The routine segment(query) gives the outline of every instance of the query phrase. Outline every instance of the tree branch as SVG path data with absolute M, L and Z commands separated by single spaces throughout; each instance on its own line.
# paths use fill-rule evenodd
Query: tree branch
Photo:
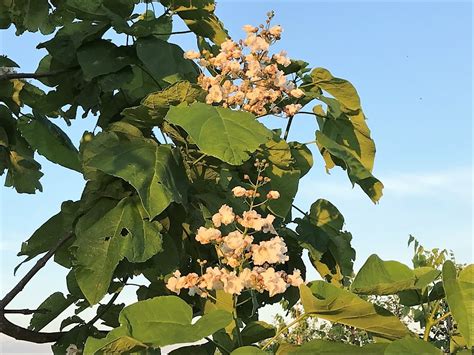
M 5 307 L 13 300 L 16 295 L 22 291 L 27 284 L 39 270 L 45 266 L 47 262 L 63 244 L 72 238 L 74 234 L 71 232 L 61 239 L 59 240 L 57 244 L 42 257 L 39 259 L 33 267 L 18 283 L 0 302 L 0 328 L 0 333 L 2 333 L 18 340 L 23 340 L 36 343 L 42 343 L 55 342 L 65 334 L 65 332 L 61 332 L 45 333 L 33 331 L 19 326 L 9 321 L 5 316 Z
M 91 326 L 105 314 L 113 304 L 118 297 L 120 293 L 121 292 L 116 292 L 111 298 L 104 308 L 99 314 L 98 312 L 94 318 L 93 318 L 88 322 L 87 323 L 88 326 Z
M 33 277 L 39 270 L 45 266 L 47 262 L 64 243 L 75 235 L 71 232 L 63 238 L 59 240 L 57 244 L 42 257 L 39 259 L 33 267 L 18 283 L 0 302 L 0 310 L 4 310 L 7 305 L 12 301 L 17 294 L 21 292 L 26 285 Z
M 7 73 L 0 75 L 0 82 L 1 80 L 22 79 L 38 79 L 46 77 L 49 77 L 68 72 L 80 68 L 77 66 L 66 69 L 63 69 L 49 72 L 39 73 Z

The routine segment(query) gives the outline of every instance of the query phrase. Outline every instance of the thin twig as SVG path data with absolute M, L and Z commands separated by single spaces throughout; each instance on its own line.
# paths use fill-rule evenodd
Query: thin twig
M 38 313 L 47 313 L 50 311 L 46 309 L 38 309 L 34 310 L 28 309 L 3 309 L 5 310 L 0 310 L 0 313 L 7 314 L 19 314 L 28 315 Z
M 294 116 L 290 116 L 285 130 L 283 139 L 286 140 L 287 140 L 287 139 L 291 126 Z
M 309 217 L 309 215 L 298 207 L 293 204 L 292 203 L 292 207 L 298 211 L 299 212 L 308 217 Z
M 113 304 L 118 297 L 120 293 L 121 292 L 116 292 L 111 298 L 107 304 L 105 305 L 104 309 L 88 322 L 87 323 L 88 326 L 91 326 L 105 314 Z

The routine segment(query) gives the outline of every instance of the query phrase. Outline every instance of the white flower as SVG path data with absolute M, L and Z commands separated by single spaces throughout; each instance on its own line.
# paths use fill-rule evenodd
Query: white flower
M 240 197 L 245 196 L 247 190 L 243 187 L 241 186 L 237 186 L 233 188 L 232 191 L 235 197 Z
M 280 37 L 283 30 L 281 26 L 279 25 L 278 25 L 271 27 L 269 30 L 270 34 L 276 37 Z
M 289 104 L 284 107 L 284 112 L 289 116 L 293 116 L 303 107 L 299 104 Z
M 267 195 L 267 199 L 272 199 L 274 200 L 279 198 L 280 197 L 280 193 L 278 191 L 272 190 L 270 191 L 269 191 Z
M 235 272 L 232 272 L 224 274 L 222 279 L 224 286 L 224 291 L 229 294 L 240 294 L 244 287 L 244 284 L 242 280 L 237 276 Z
M 289 257 L 285 254 L 288 250 L 285 243 L 282 238 L 277 236 L 267 241 L 263 241 L 258 244 L 252 244 L 251 248 L 252 254 L 252 258 L 255 265 L 262 265 L 266 263 L 273 264 L 280 263 L 284 263 L 289 260 Z
M 252 34 L 251 34 L 244 40 L 244 44 L 249 47 L 250 47 L 251 52 L 254 53 L 261 51 L 267 51 L 269 47 L 269 43 L 263 38 L 259 36 Z
M 197 59 L 201 57 L 200 53 L 192 50 L 191 50 L 184 52 L 183 57 L 186 59 Z
M 221 232 L 217 229 L 213 228 L 210 228 L 200 227 L 195 238 L 196 240 L 202 244 L 208 244 L 213 241 L 217 241 L 219 240 L 221 236 Z
M 186 281 L 185 277 L 181 277 L 181 274 L 178 270 L 173 273 L 173 276 L 168 279 L 166 286 L 169 290 L 177 294 L 179 294 L 181 289 L 185 287 Z
M 279 52 L 281 53 L 275 54 L 273 55 L 273 59 L 279 64 L 285 67 L 289 66 L 291 64 L 291 60 L 286 57 L 286 52 L 284 51 Z
M 80 354 L 81 352 L 77 347 L 75 344 L 71 344 L 67 347 L 66 351 L 66 355 L 73 355 Z
M 291 286 L 300 287 L 298 286 L 304 283 L 304 280 L 302 279 L 300 270 L 296 269 L 294 269 L 293 272 L 293 274 L 288 275 L 287 277 L 287 281 Z
M 245 241 L 244 236 L 241 232 L 237 231 L 233 231 L 223 238 L 224 244 L 228 249 L 232 249 L 234 250 L 245 247 Z
M 220 46 L 222 51 L 227 52 L 232 52 L 235 48 L 237 45 L 235 42 L 230 39 L 225 40 L 227 41 L 222 42 Z
M 244 31 L 248 33 L 253 33 L 258 31 L 258 28 L 251 25 L 244 25 L 243 28 Z
M 224 204 L 219 210 L 219 212 L 213 215 L 212 219 L 213 223 L 216 227 L 220 227 L 221 225 L 222 224 L 227 225 L 231 223 L 235 220 L 235 216 L 233 212 L 232 208 Z
M 209 267 L 206 269 L 206 273 L 202 275 L 201 280 L 199 287 L 208 289 L 209 290 L 219 290 L 223 289 L 224 284 L 223 283 L 223 271 L 216 267 L 213 268 Z
M 296 98 L 299 98 L 305 95 L 304 91 L 298 88 L 294 89 L 293 88 L 290 92 L 290 95 Z
M 214 102 L 218 103 L 222 101 L 223 97 L 222 88 L 218 85 L 212 85 L 209 90 L 208 94 L 206 97 L 206 103 L 211 104 Z
M 283 277 L 283 272 L 279 271 L 280 272 L 275 272 L 274 268 L 269 268 L 261 273 L 263 280 L 265 289 L 269 292 L 270 298 L 277 294 L 285 292 L 288 286 Z

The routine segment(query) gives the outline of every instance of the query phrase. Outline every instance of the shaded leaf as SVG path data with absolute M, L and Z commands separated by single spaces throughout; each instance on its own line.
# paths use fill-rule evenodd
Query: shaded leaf
M 30 321 L 30 324 L 28 328 L 34 331 L 39 331 L 42 329 L 57 317 L 72 304 L 74 300 L 70 297 L 66 298 L 61 292 L 55 292 L 39 305 L 38 309 L 46 311 L 43 312 L 34 313 Z
M 257 355 L 266 354 L 268 353 L 262 350 L 257 347 L 251 346 L 245 346 L 236 349 L 231 352 L 231 355 Z
M 166 209 L 171 202 L 184 203 L 187 198 L 187 181 L 182 164 L 179 159 L 178 152 L 167 145 L 158 145 L 152 140 L 139 137 L 131 138 L 112 132 L 106 132 L 99 135 L 84 147 L 83 162 L 85 167 L 94 168 L 114 176 L 121 178 L 131 184 L 137 191 L 149 218 L 153 218 Z
M 273 337 L 276 333 L 276 329 L 271 325 L 265 322 L 261 321 L 254 321 L 249 323 L 242 329 L 241 334 L 244 345 L 248 345 L 259 342 L 265 339 Z
M 319 339 L 315 339 L 300 346 L 285 344 L 281 344 L 277 350 L 276 355 L 297 354 L 348 354 L 369 354 L 374 355 L 378 354 L 383 355 L 387 344 L 368 344 L 361 347 L 353 345 Z
M 30 115 L 23 115 L 18 122 L 18 127 L 24 137 L 32 148 L 52 162 L 76 171 L 81 172 L 81 165 L 78 156 L 78 151 L 69 138 L 59 127 L 43 116 L 35 115 L 34 117 Z

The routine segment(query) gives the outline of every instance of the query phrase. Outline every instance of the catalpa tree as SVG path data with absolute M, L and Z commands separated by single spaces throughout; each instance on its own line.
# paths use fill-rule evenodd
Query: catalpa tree
M 328 201 L 319 198 L 308 209 L 292 205 L 300 181 L 314 165 L 309 145 L 316 145 L 328 170 L 337 166 L 345 170 L 351 183 L 360 187 L 374 203 L 382 197 L 383 184 L 371 174 L 376 150 L 354 85 L 324 69 L 273 51 L 271 46 L 282 37 L 282 28 L 273 22 L 273 12 L 260 26 L 244 25 L 243 40 L 232 40 L 215 13 L 213 0 L 165 0 L 138 5 L 138 0 L 48 0 L 24 1 L 3 0 L 0 6 L 0 28 L 16 27 L 18 37 L 26 31 L 55 35 L 37 46 L 48 51 L 35 73 L 22 73 L 11 54 L 0 57 L 0 172 L 5 175 L 5 185 L 23 194 L 41 192 L 41 166 L 35 159 L 35 154 L 84 176 L 85 184 L 80 201 L 64 201 L 59 212 L 37 229 L 21 246 L 22 265 L 39 256 L 33 267 L 0 302 L 0 332 L 17 339 L 38 343 L 52 342 L 57 354 L 158 353 L 163 346 L 175 345 L 172 354 L 227 354 L 353 352 L 387 353 L 416 352 L 441 353 L 430 341 L 434 340 L 433 327 L 447 320 L 451 322 L 453 350 L 473 346 L 472 297 L 472 266 L 461 268 L 451 263 L 410 267 L 372 255 L 354 279 L 355 253 L 341 213 Z M 34 310 L 21 310 L 33 314 L 28 330 L 8 321 L 6 314 L 16 312 L 7 306 L 50 259 L 69 270 L 66 280 L 68 293 L 54 292 Z M 368 332 L 370 342 L 362 347 L 318 339 L 303 344 L 275 343 L 290 326 L 309 318 L 319 318 Z M 423 340 L 411 332 L 398 317 L 368 299 L 365 295 L 397 295 L 426 311 Z M 289 308 L 301 301 L 304 311 L 289 325 L 278 330 L 258 319 L 261 307 L 284 300 Z M 55 121 L 74 121 L 80 111 L 84 119 L 95 120 L 96 130 L 84 133 L 78 149 Z M 305 143 L 287 140 L 296 115 L 311 115 L 315 120 L 304 120 L 305 129 L 315 129 L 315 140 Z M 139 286 L 135 304 L 116 304 L 117 296 L 140 274 L 149 282 Z M 178 33 L 196 37 L 199 51 L 186 51 L 169 41 Z M 259 119 L 271 115 L 280 119 L 281 129 L 269 129 Z M 59 316 L 62 329 L 52 333 L 42 329 Z M 322 280 L 306 281 L 306 266 L 315 268 Z M 173 32 L 173 21 L 183 21 L 190 30 Z M 92 308 L 97 314 L 89 320 L 82 313 Z M 123 45 L 107 39 L 113 31 Z M 65 318 L 61 313 L 73 307 L 74 315 Z M 301 256 L 306 252 L 312 265 L 305 265 Z

